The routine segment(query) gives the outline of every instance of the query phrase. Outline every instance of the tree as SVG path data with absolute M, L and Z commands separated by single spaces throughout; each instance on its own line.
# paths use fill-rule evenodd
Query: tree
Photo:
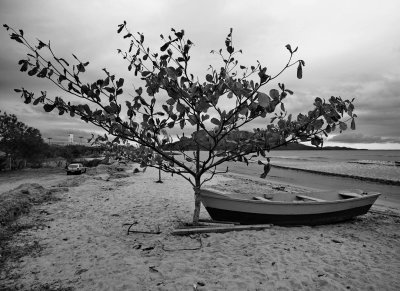
M 3 113 L 0 117 L 0 150 L 5 152 L 9 159 L 9 167 L 12 168 L 12 164 L 18 159 L 22 159 L 29 162 L 38 163 L 42 157 L 43 158 L 48 146 L 44 143 L 39 130 L 28 126 L 18 120 L 16 116 Z
M 265 156 L 265 152 L 289 143 L 310 140 L 315 146 L 322 146 L 324 136 L 339 127 L 340 131 L 347 129 L 343 114 L 348 113 L 353 128 L 355 115 L 353 101 L 344 100 L 340 97 L 331 97 L 328 101 L 317 97 L 309 112 L 294 117 L 286 112 L 283 99 L 294 93 L 283 84 L 279 83 L 277 88 L 270 88 L 268 94 L 261 89 L 277 78 L 290 67 L 297 66 L 297 77 L 301 80 L 305 63 L 301 60 L 292 61 L 297 49 L 287 45 L 288 61 L 278 73 L 272 74 L 259 61 L 251 66 L 240 65 L 236 57 L 243 52 L 234 48 L 231 29 L 225 40 L 225 50 L 211 51 L 222 60 L 222 66 L 218 68 L 211 67 L 204 79 L 195 78 L 189 71 L 190 51 L 194 43 L 186 37 L 184 30 L 171 29 L 171 35 L 165 37 L 161 35 L 162 45 L 157 52 L 145 46 L 145 38 L 142 33 L 132 34 L 124 22 L 118 26 L 117 33 L 123 33 L 123 38 L 129 40 L 128 51 L 118 50 L 128 67 L 145 86 L 135 89 L 135 97 L 127 97 L 123 90 L 124 80 L 104 69 L 105 77 L 93 82 L 85 82 L 81 79 L 89 63 L 81 60 L 73 53 L 74 65 L 56 55 L 50 44 L 39 40 L 37 45 L 29 44 L 22 30 L 18 31 L 4 24 L 12 39 L 25 46 L 30 52 L 25 59 L 19 61 L 20 69 L 29 75 L 48 79 L 62 91 L 76 97 L 79 102 L 66 102 L 60 97 L 49 98 L 44 90 L 39 97 L 24 88 L 16 89 L 27 104 L 42 105 L 46 113 L 57 109 L 60 115 L 68 112 L 72 118 L 76 116 L 101 128 L 114 137 L 111 142 L 131 142 L 146 149 L 139 158 L 142 167 L 154 167 L 166 172 L 179 175 L 191 183 L 194 189 L 195 207 L 193 222 L 198 223 L 200 208 L 200 187 L 217 173 L 217 166 L 229 161 L 240 161 L 248 163 L 251 154 Z M 181 149 L 177 157 L 165 149 L 174 141 L 167 131 L 179 126 L 182 131 L 179 140 L 186 140 L 183 130 L 191 130 L 196 149 L 192 154 Z M 240 129 L 255 119 L 268 117 L 265 127 L 248 134 L 241 134 Z M 108 135 L 96 139 L 107 142 Z M 47 50 L 50 56 L 46 58 L 43 50 Z

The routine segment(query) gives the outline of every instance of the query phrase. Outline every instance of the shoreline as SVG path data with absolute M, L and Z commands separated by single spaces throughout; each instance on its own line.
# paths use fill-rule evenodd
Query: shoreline
M 312 170 L 308 169 L 304 169 L 293 167 L 284 166 L 278 165 L 273 165 L 273 167 L 283 169 L 293 170 L 306 172 L 315 174 L 319 175 L 334 176 L 348 178 L 356 179 L 358 180 L 371 182 L 378 183 L 386 185 L 391 185 L 400 186 L 400 181 L 378 178 L 366 177 L 354 175 L 349 175 L 345 174 L 328 172 Z
M 350 189 L 361 189 L 368 192 L 379 192 L 381 194 L 376 203 L 382 206 L 395 209 L 395 210 L 400 212 L 400 186 L 394 185 L 387 185 L 370 181 L 360 180 L 349 177 L 322 175 L 305 171 L 300 171 L 292 169 L 282 168 L 272 165 L 271 171 L 265 179 L 264 181 L 268 181 L 274 183 L 286 184 L 294 186 L 307 188 L 311 191 L 339 189 L 341 190 Z M 237 162 L 231 162 L 227 165 L 229 169 L 228 174 L 243 175 L 252 178 L 264 180 L 258 177 L 262 171 L 262 166 L 252 163 L 247 166 L 245 163 Z M 219 170 L 222 170 L 226 169 L 226 164 L 224 167 L 220 167 Z

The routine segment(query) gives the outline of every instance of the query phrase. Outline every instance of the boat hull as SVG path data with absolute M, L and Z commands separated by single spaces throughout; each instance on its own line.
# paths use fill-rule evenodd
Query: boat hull
M 202 190 L 201 195 L 201 200 L 212 219 L 220 221 L 227 221 L 236 222 L 242 224 L 265 224 L 288 225 L 314 225 L 334 223 L 344 221 L 363 214 L 367 213 L 380 194 L 376 193 L 357 198 L 339 200 L 322 202 L 291 202 L 269 201 L 259 201 L 244 199 L 237 199 L 208 190 Z

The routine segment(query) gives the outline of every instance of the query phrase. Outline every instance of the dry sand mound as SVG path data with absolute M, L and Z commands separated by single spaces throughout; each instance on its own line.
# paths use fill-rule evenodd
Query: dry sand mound
M 119 163 L 114 163 L 109 165 L 101 164 L 96 167 L 87 169 L 87 174 L 90 176 L 94 176 L 101 177 L 103 180 L 114 179 L 129 178 L 132 174 L 132 166 Z
M 61 192 L 68 191 L 68 188 L 57 188 L 49 189 L 45 188 L 41 185 L 36 183 L 24 183 L 12 190 L 5 192 L 0 195 L 0 225 L 4 225 L 8 222 L 15 220 L 19 216 L 24 213 L 28 213 L 31 206 L 35 204 L 39 204 L 54 198 L 52 194 L 56 192 Z
M 50 192 L 42 186 L 36 183 L 29 183 L 25 184 L 22 184 L 16 188 L 10 191 L 0 194 L 0 224 L 4 225 L 6 223 L 13 220 L 20 215 L 28 212 L 30 207 L 33 203 L 37 203 L 46 199 Z

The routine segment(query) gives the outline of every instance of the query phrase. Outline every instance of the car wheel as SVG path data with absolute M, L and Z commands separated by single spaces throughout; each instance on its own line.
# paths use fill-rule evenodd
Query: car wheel
M 67 175 L 70 175 L 70 172 L 67 172 Z

